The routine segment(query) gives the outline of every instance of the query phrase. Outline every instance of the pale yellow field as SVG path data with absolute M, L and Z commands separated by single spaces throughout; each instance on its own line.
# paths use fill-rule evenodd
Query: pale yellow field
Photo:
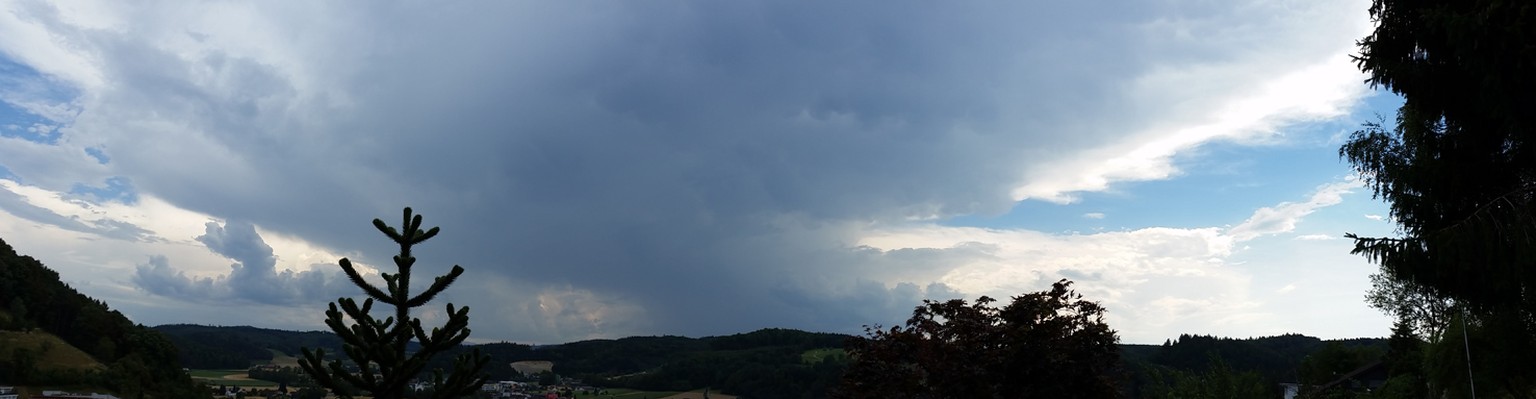
M 698 391 L 684 392 L 662 398 L 660 399 L 704 399 L 705 397 L 703 391 Z M 714 393 L 708 393 L 708 399 L 737 399 L 737 396 Z
M 511 363 L 511 367 L 515 370 L 524 375 L 533 375 L 548 371 L 552 371 L 553 363 L 549 361 L 520 361 Z

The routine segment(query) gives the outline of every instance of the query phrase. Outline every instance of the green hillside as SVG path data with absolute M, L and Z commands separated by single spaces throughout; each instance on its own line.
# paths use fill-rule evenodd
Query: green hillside
M 41 330 L 27 331 L 0 331 L 0 355 L 0 364 L 12 364 L 19 370 L 34 371 L 53 374 L 64 373 L 86 373 L 107 369 L 104 365 L 97 361 L 89 355 L 54 335 Z
M 61 281 L 58 274 L 36 259 L 18 254 L 0 239 L 0 307 L 7 313 L 0 331 L 6 331 L 0 344 L 0 371 L 0 381 L 15 385 L 82 386 L 105 389 L 123 397 L 202 398 L 208 395 L 185 374 L 177 360 L 176 347 L 162 335 L 146 327 L 134 323 L 102 302 L 81 294 Z

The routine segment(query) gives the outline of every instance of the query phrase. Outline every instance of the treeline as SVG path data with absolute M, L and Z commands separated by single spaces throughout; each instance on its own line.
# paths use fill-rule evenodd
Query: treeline
M 313 385 L 310 377 L 304 374 L 303 370 L 297 367 L 259 366 L 247 369 L 247 376 L 250 378 L 268 381 L 276 383 L 283 387 L 289 387 L 306 386 Z
M 787 329 L 764 329 L 755 332 L 725 336 L 694 338 L 669 336 L 592 340 L 540 347 L 514 343 L 497 343 L 462 346 L 431 360 L 426 369 L 449 369 L 453 357 L 465 351 L 478 350 L 492 359 L 483 370 L 494 380 L 519 379 L 537 381 L 539 376 L 522 376 L 511 367 L 511 363 L 521 361 L 552 361 L 555 374 L 606 387 L 657 390 L 689 390 L 708 386 L 722 392 L 758 398 L 824 398 L 841 375 L 847 358 L 840 351 L 849 336 Z M 329 332 L 297 332 L 246 327 L 221 327 L 190 325 L 165 325 L 154 328 L 168 335 L 182 351 L 183 361 L 195 368 L 244 368 L 271 360 L 270 348 L 287 353 L 299 352 L 297 347 L 326 348 L 328 352 L 339 352 L 340 340 Z
M 806 348 L 790 346 L 753 349 L 699 352 L 665 364 L 655 371 L 628 376 L 605 379 L 607 383 L 614 386 L 657 391 L 674 391 L 694 389 L 698 387 L 713 387 L 723 392 L 758 398 L 825 398 L 838 383 L 846 367 L 846 357 L 828 357 L 809 359 L 805 356 Z
M 287 354 L 298 354 L 303 347 L 325 349 L 329 352 L 339 353 L 342 345 L 341 339 L 332 333 L 316 331 L 298 332 L 242 326 L 230 327 L 219 327 L 186 324 L 158 325 L 154 329 L 168 336 L 181 351 L 179 360 L 186 367 L 197 369 L 244 369 L 255 364 L 265 364 L 273 358 L 272 349 Z
M 719 392 L 756 398 L 825 398 L 841 377 L 847 361 L 841 350 L 849 336 L 840 334 L 815 333 L 789 329 L 762 329 L 754 332 L 724 336 L 693 338 L 670 336 L 591 340 L 552 346 L 534 347 L 520 344 L 500 343 L 463 347 L 458 350 L 477 349 L 493 358 L 486 370 L 494 380 L 519 377 L 533 381 L 537 376 L 519 376 L 510 366 L 511 362 L 535 360 L 552 361 L 554 374 L 605 387 L 666 391 L 678 391 L 710 387 Z M 447 367 L 451 355 L 434 358 L 433 367 Z
M 105 365 L 105 370 L 40 372 L 35 365 L 15 364 L 0 364 L 0 378 L 16 384 L 78 385 L 99 387 L 113 390 L 123 397 L 151 396 L 161 398 L 189 398 L 206 396 L 184 371 L 178 361 L 177 348 L 170 340 L 152 329 L 131 322 L 119 312 L 112 310 L 104 303 L 81 294 L 61 281 L 58 274 L 34 258 L 17 254 L 12 247 L 0 239 L 0 306 L 8 315 L 4 329 L 15 331 L 38 329 L 51 333 Z M 11 363 L 35 361 L 38 357 L 26 348 L 10 348 L 14 353 L 7 357 Z
M 492 359 L 484 370 L 494 380 L 552 381 L 553 375 L 519 375 L 510 365 L 519 361 L 552 361 L 553 374 L 604 387 L 668 391 L 711 387 L 717 392 L 759 398 L 827 398 L 847 368 L 848 358 L 842 350 L 849 336 L 784 329 L 765 329 L 749 333 L 701 338 L 670 336 L 591 340 L 548 346 L 502 343 L 463 346 L 433 360 L 427 368 L 449 368 L 452 357 L 463 351 L 478 350 Z M 1365 364 L 1382 359 L 1387 343 L 1382 339 L 1324 340 L 1296 334 L 1254 338 L 1232 338 L 1184 334 L 1161 345 L 1120 345 L 1123 364 L 1121 380 L 1129 397 L 1243 397 L 1252 392 L 1262 392 L 1264 396 L 1279 396 L 1279 384 L 1288 381 L 1318 386 Z M 248 353 L 255 357 L 240 360 L 246 364 L 271 358 L 269 350 L 239 352 L 239 347 L 269 345 L 276 349 L 302 341 L 312 345 L 334 345 L 338 340 L 324 332 L 294 332 L 243 327 L 179 326 L 156 327 L 176 337 L 175 342 L 195 342 L 228 353 Z M 262 379 L 277 381 L 285 378 L 275 374 Z M 185 335 L 201 335 L 201 339 L 187 339 Z
M 1160 346 L 1144 345 L 1122 345 L 1126 373 L 1127 393 L 1132 397 L 1245 397 L 1247 393 L 1260 392 L 1265 396 L 1279 396 L 1279 383 L 1298 383 L 1309 386 L 1320 386 L 1362 366 L 1381 360 L 1387 349 L 1387 339 L 1367 339 L 1325 340 L 1297 334 L 1242 339 L 1199 335 L 1182 334 L 1176 340 L 1170 339 Z
M 1306 358 L 1332 345 L 1350 349 L 1360 349 L 1379 358 L 1386 348 L 1386 339 L 1357 339 L 1324 341 L 1319 338 L 1296 334 L 1243 339 L 1183 334 L 1176 340 L 1167 341 L 1146 362 L 1181 370 L 1204 372 L 1211 368 L 1210 355 L 1215 354 L 1235 370 L 1256 371 L 1269 382 L 1297 382 L 1300 378 L 1298 368 Z

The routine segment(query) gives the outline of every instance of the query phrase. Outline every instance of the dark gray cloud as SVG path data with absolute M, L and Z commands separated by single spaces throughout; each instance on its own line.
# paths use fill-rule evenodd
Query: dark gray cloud
M 245 266 L 241 270 L 254 270 L 259 275 L 262 270 L 269 273 L 274 270 L 275 260 L 272 248 L 264 242 L 251 223 L 240 221 L 231 221 L 222 226 L 214 222 L 208 222 L 205 226 L 205 234 L 197 237 L 196 241 L 200 242 L 216 253 L 237 261 Z
M 190 24 L 145 14 L 117 31 L 75 28 L 46 8 L 28 15 L 92 57 L 103 83 L 89 88 L 69 132 L 76 145 L 101 149 L 111 170 L 142 192 L 231 223 L 210 226 L 198 241 L 235 262 L 229 274 L 214 278 L 189 278 L 162 260 L 139 266 L 134 281 L 149 293 L 298 305 L 333 287 L 325 272 L 276 272 L 273 253 L 251 225 L 307 240 L 385 266 L 394 249 L 367 224 L 375 216 L 395 224 L 400 206 L 412 205 L 444 233 L 421 248 L 421 273 L 439 274 L 455 263 L 470 270 L 459 291 L 446 296 L 487 312 L 487 337 L 551 341 L 580 336 L 638 333 L 727 333 L 771 325 L 848 332 L 901 318 L 920 298 L 958 294 L 936 280 L 974 249 L 881 252 L 857 247 L 854 226 L 1008 210 L 1014 190 L 1033 168 L 1126 136 L 1162 114 L 1210 104 L 1190 100 L 1171 110 L 1137 89 L 1146 71 L 1171 66 L 1228 62 L 1226 51 L 1172 39 L 1155 28 L 1171 14 L 1204 15 L 1135 4 L 875 4 L 800 2 L 700 2 L 665 4 L 502 3 L 483 8 L 403 3 L 358 10 L 317 3 L 251 11 L 255 31 L 223 31 L 217 22 Z M 1272 35 L 1236 32 L 1237 45 L 1264 46 Z M 559 305 L 548 323 L 528 321 Z M 19 175 L 54 173 L 36 168 L 12 171 Z M 1289 25 L 1260 18 L 1259 27 Z
M 203 301 L 215 298 L 228 298 L 227 287 L 220 286 L 218 279 L 188 277 L 185 273 L 170 266 L 168 258 L 161 256 L 153 256 L 145 263 L 138 265 L 134 274 L 131 279 L 138 287 L 154 294 L 182 300 L 195 301 Z

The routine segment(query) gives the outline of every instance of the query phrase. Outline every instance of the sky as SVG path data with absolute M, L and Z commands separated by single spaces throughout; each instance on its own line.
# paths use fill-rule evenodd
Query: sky
M 0 239 L 58 271 L 65 282 L 145 325 L 188 323 L 322 331 L 326 303 L 360 294 L 335 263 L 347 256 L 377 282 L 398 249 L 369 223 L 376 217 L 395 225 L 410 205 L 442 233 L 417 247 L 416 283 L 462 264 L 465 276 L 415 316 L 440 326 L 445 304 L 469 305 L 473 342 L 549 343 L 640 335 L 725 335 L 772 327 L 846 333 L 903 322 L 922 300 L 1011 296 L 1046 290 L 1059 279 L 1108 309 L 1106 320 L 1125 343 L 1158 343 L 1183 333 L 1243 337 L 1297 333 L 1328 338 L 1388 336 L 1391 320 L 1362 301 L 1376 266 L 1353 254 L 1343 234 L 1392 235 L 1395 226 L 1337 150 L 1351 132 L 1394 111 L 1402 100 L 1368 86 L 1349 56 L 1371 27 L 1365 0 L 929 2 L 675 1 L 653 2 L 50 2 L 0 0 Z

